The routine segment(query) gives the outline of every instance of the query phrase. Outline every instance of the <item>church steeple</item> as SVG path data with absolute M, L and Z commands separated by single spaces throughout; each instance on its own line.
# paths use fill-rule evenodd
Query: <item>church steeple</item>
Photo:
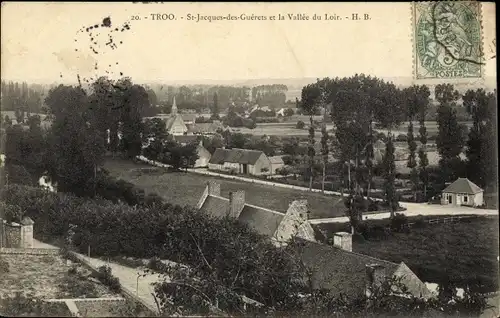
M 171 110 L 171 116 L 176 116 L 177 114 L 178 109 L 177 108 L 175 96 L 173 98 L 173 102 Z

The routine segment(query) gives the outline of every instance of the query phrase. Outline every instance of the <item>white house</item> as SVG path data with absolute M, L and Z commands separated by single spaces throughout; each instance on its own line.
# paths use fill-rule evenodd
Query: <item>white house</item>
M 271 163 L 268 157 L 261 151 L 235 148 L 231 149 L 226 149 L 218 148 L 211 157 L 207 167 L 212 170 L 229 171 L 233 171 L 240 174 L 263 175 L 271 174 Z
M 468 206 L 474 206 L 472 207 L 480 206 L 484 204 L 484 200 L 483 195 L 484 190 L 466 178 L 458 178 L 457 180 L 445 188 L 442 192 L 441 205 Z

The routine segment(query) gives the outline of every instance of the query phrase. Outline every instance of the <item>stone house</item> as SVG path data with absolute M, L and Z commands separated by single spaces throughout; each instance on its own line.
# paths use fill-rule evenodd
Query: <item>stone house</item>
M 292 236 L 297 235 L 305 239 L 314 240 L 314 230 L 308 220 L 308 209 L 306 200 L 297 200 L 292 202 L 285 213 L 249 204 L 245 200 L 245 192 L 241 190 L 230 193 L 229 199 L 222 197 L 219 183 L 213 181 L 209 181 L 197 205 L 197 209 L 213 217 L 223 217 L 228 215 L 246 224 L 251 228 L 263 235 L 270 237 L 277 244 L 285 244 Z
M 237 219 L 262 234 L 271 238 L 278 247 L 287 244 L 293 236 L 297 243 L 297 255 L 304 265 L 312 269 L 311 283 L 313 288 L 330 290 L 337 294 L 342 294 L 352 297 L 357 297 L 369 294 L 373 287 L 379 285 L 385 280 L 391 277 L 399 278 L 412 294 L 417 297 L 428 298 L 432 297 L 432 292 L 427 288 L 426 284 L 419 279 L 403 261 L 399 264 L 352 252 L 352 235 L 344 232 L 335 233 L 333 242 L 333 246 L 316 242 L 317 233 L 308 219 L 309 211 L 307 200 L 296 200 L 291 203 L 285 213 L 245 203 L 245 191 L 231 192 L 228 199 L 221 196 L 220 183 L 209 181 L 197 205 L 199 210 L 213 217 L 219 217 L 230 216 Z
M 471 207 L 481 206 L 484 204 L 484 200 L 483 196 L 484 190 L 466 178 L 458 178 L 458 179 L 446 187 L 442 192 L 441 203 L 442 205 L 467 206 L 473 206 Z
M 226 171 L 233 171 L 240 174 L 261 175 L 267 175 L 271 173 L 271 162 L 267 156 L 261 151 L 235 148 L 231 149 L 227 149 L 217 148 L 209 161 L 208 168 L 213 170 Z

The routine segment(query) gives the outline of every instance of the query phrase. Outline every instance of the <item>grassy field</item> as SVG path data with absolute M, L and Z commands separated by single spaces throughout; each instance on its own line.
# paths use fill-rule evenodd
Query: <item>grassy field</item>
M 498 249 L 499 244 L 498 223 L 498 217 L 480 217 L 469 219 L 464 219 L 456 223 L 427 224 L 424 228 L 412 228 L 409 233 L 394 233 L 385 240 L 368 240 L 364 242 L 353 242 L 353 251 L 394 262 L 404 261 L 423 281 L 435 283 L 439 283 L 443 277 L 447 277 L 460 287 L 478 280 L 485 284 L 488 291 L 498 290 L 499 269 L 497 258 L 499 254 Z M 322 231 L 330 236 L 333 232 L 346 230 L 347 224 L 325 224 L 320 227 Z M 382 220 L 377 224 L 384 224 Z
M 144 189 L 146 193 L 155 192 L 169 202 L 174 204 L 195 206 L 204 190 L 208 180 L 217 180 L 221 185 L 222 196 L 229 197 L 229 191 L 244 190 L 248 203 L 283 212 L 285 212 L 292 201 L 301 198 L 308 200 L 312 218 L 319 218 L 339 216 L 344 216 L 344 206 L 340 197 L 323 195 L 318 193 L 310 193 L 296 190 L 251 183 L 240 181 L 181 172 L 169 172 L 164 169 L 157 168 L 152 172 L 145 173 L 141 168 L 151 169 L 151 166 L 115 159 L 108 159 L 103 166 L 114 176 L 133 183 L 139 187 Z

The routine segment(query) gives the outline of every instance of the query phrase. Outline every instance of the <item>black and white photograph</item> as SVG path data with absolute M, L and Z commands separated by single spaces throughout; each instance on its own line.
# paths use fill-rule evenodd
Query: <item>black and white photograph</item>
M 396 317 L 500 317 L 496 23 L 496 3 L 475 1 L 375 2 L 54 2 L 2 1 L 1 8 L 0 195 L 0 317 Z

